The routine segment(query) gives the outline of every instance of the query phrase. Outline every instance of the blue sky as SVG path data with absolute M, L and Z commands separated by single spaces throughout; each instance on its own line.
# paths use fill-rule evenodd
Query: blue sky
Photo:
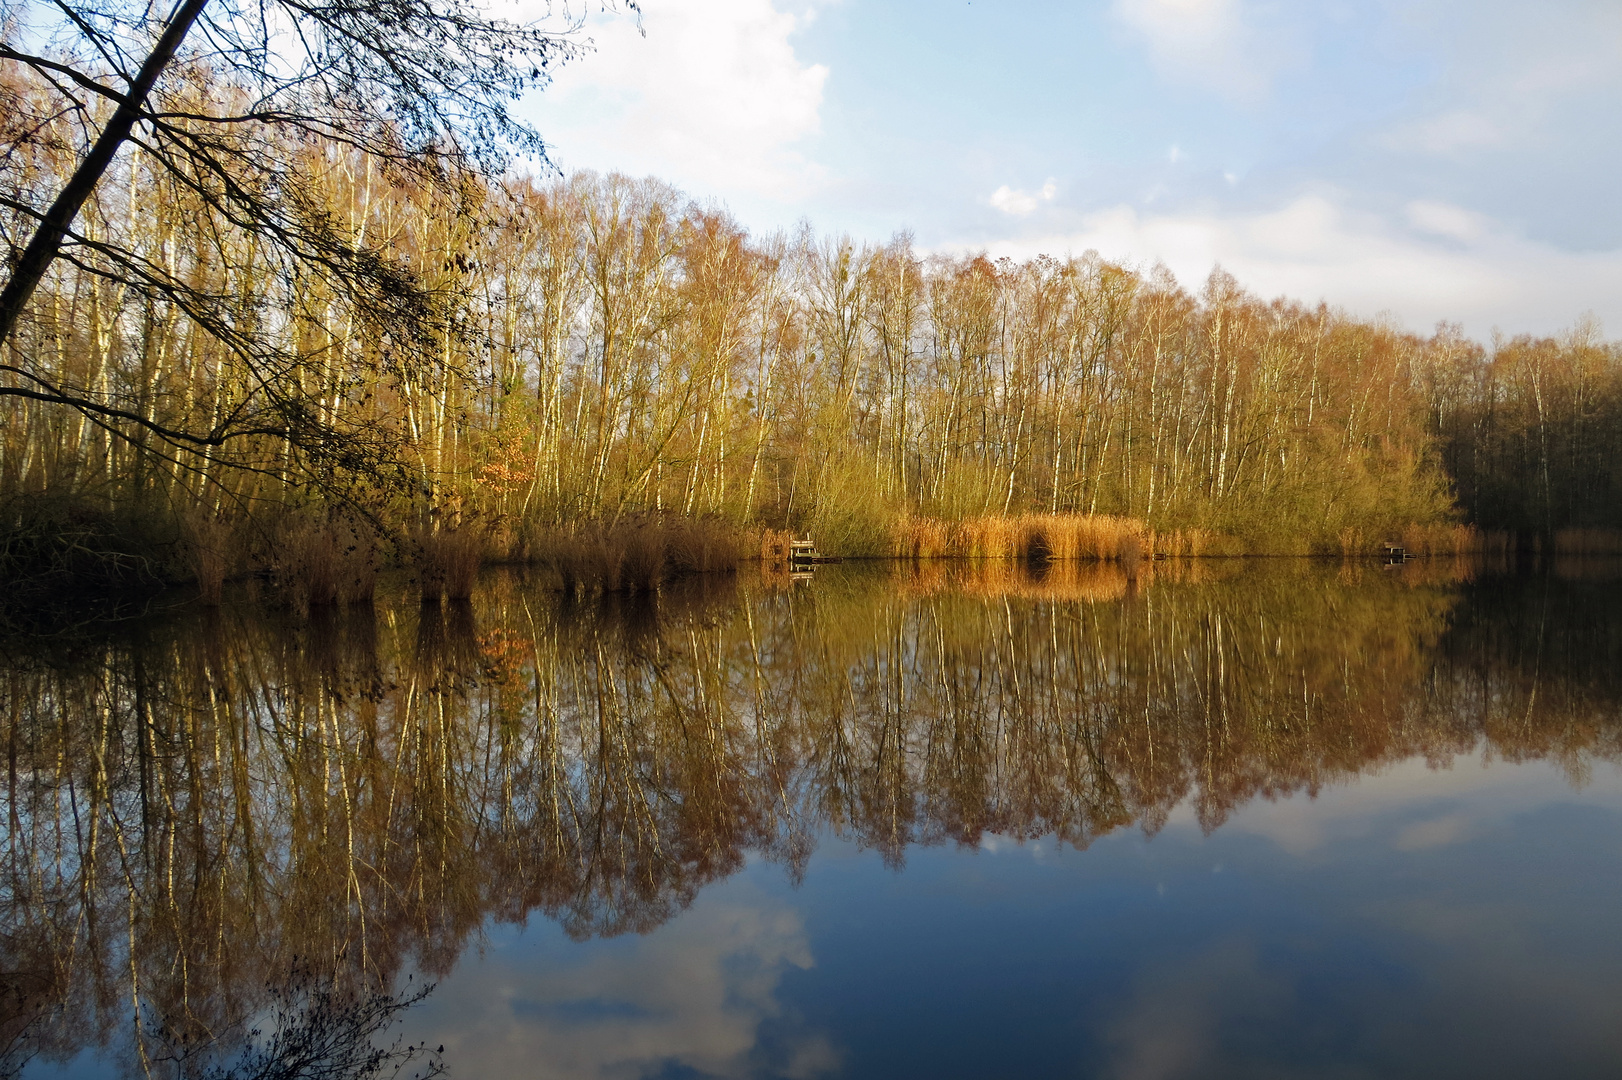
M 723 204 L 757 234 L 809 220 L 816 230 L 880 242 L 905 228 L 923 251 L 986 250 L 997 256 L 1087 251 L 1139 266 L 1163 260 L 1192 289 L 1220 262 L 1255 292 L 1329 303 L 1424 331 L 1449 318 L 1475 335 L 1559 332 L 1591 313 L 1613 338 L 1622 332 L 1622 3 L 1603 0 L 1111 0 L 1069 4 L 1022 0 L 643 0 L 641 30 L 627 14 L 595 14 L 587 23 L 597 51 L 560 68 L 554 84 L 526 105 L 561 167 L 657 175 L 702 201 Z

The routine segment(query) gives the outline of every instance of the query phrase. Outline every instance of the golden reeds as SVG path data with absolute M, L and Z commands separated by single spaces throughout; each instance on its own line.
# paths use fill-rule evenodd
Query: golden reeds
M 323 522 L 296 519 L 281 526 L 274 541 L 271 568 L 275 580 L 293 606 L 303 611 L 343 603 L 366 603 L 374 597 L 377 568 L 377 544 L 371 525 L 350 516 L 339 516 Z
M 1171 550 L 1163 550 L 1156 535 L 1140 520 L 1108 515 L 1047 514 L 1012 516 L 984 516 L 953 523 L 929 518 L 914 517 L 900 520 L 893 535 L 893 553 L 903 558 L 1021 559 L 1034 562 L 1097 561 L 1135 564 L 1151 554 L 1198 554 L 1200 546 L 1193 533 L 1170 534 Z
M 437 602 L 442 596 L 454 600 L 465 600 L 471 598 L 483 555 L 484 537 L 481 530 L 471 527 L 443 528 L 421 532 L 415 537 L 416 563 L 422 600 L 426 602 Z
M 786 566 L 790 561 L 792 533 L 788 531 L 763 528 L 760 531 L 760 561 L 767 566 Z
M 555 570 L 562 590 L 573 593 L 651 592 L 678 576 L 734 571 L 744 554 L 745 537 L 739 528 L 715 519 L 654 515 L 636 515 L 611 523 L 592 521 L 540 530 L 530 536 L 531 557 Z M 762 539 L 763 558 L 769 540 Z
M 1481 538 L 1479 532 L 1471 526 L 1448 524 L 1419 525 L 1411 524 L 1401 529 L 1398 542 L 1408 554 L 1424 556 L 1453 555 L 1477 552 L 1481 550 Z
M 230 527 L 217 517 L 199 515 L 182 520 L 182 526 L 187 562 L 195 577 L 201 603 L 210 607 L 219 607 L 223 598 L 223 586 L 229 567 L 228 553 L 232 538 Z

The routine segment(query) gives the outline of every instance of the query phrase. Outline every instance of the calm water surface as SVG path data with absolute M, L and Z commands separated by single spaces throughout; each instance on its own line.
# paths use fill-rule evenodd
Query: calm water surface
M 428 1056 L 458 1077 L 1458 1077 L 1622 1075 L 1622 576 L 1603 563 L 1509 576 L 1462 564 L 1362 565 L 1262 561 L 1153 566 L 1136 580 L 1096 567 L 835 566 L 802 583 L 749 575 L 630 600 L 570 604 L 514 575 L 492 576 L 471 608 L 395 602 L 305 619 L 245 602 L 216 613 L 181 610 L 99 634 L 13 647 L 0 666 L 8 771 L 0 917 L 0 1070 L 37 1078 L 175 1075 L 231 1060 L 251 1026 L 274 1030 L 278 987 L 435 989 L 383 1036 L 445 1049 Z M 317 992 L 282 1012 L 307 1027 Z

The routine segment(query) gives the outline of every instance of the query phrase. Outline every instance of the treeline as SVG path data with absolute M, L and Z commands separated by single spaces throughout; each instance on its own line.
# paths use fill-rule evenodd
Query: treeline
M 302 620 L 249 605 L 139 623 L 81 641 L 69 654 L 9 652 L 0 668 L 0 739 L 10 748 L 0 860 L 0 990 L 8 995 L 7 1039 L 26 1027 L 30 1047 L 59 1060 L 90 1044 L 152 1038 L 131 1013 L 163 1017 L 180 1036 L 228 1032 L 300 958 L 321 974 L 391 983 L 402 970 L 447 973 L 486 920 L 558 919 L 573 936 L 651 931 L 757 850 L 801 875 L 820 835 L 830 830 L 901 864 L 911 845 L 1048 835 L 1079 847 L 1122 827 L 1156 828 L 1186 802 L 1209 829 L 1250 800 L 1316 790 L 1417 755 L 1442 763 L 1462 754 L 1560 761 L 1575 777 L 1622 754 L 1615 583 L 1503 579 L 1460 594 L 1440 560 L 1392 573 L 1349 567 L 1166 562 L 1131 580 L 1120 567 L 1060 563 L 1045 577 L 1013 564 L 935 564 L 781 590 L 728 577 L 652 598 L 579 605 L 503 576 L 472 604 L 356 608 Z
M 1017 262 L 919 254 L 905 234 L 879 246 L 812 233 L 751 237 L 733 218 L 655 181 L 585 174 L 554 182 L 527 177 L 434 184 L 312 137 L 284 148 L 299 178 L 298 209 L 340 257 L 375 259 L 423 302 L 414 337 L 377 331 L 388 297 L 349 295 L 307 265 L 269 258 L 259 235 L 176 170 L 131 147 L 85 207 L 77 227 L 91 255 L 58 260 L 8 345 L 0 392 L 46 383 L 86 405 L 0 393 L 0 494 L 14 531 L 37 506 L 99 507 L 142 514 L 177 536 L 221 527 L 259 537 L 232 558 L 264 558 L 267 522 L 325 516 L 344 503 L 393 536 L 477 525 L 501 552 L 523 555 L 547 529 L 666 513 L 817 533 L 827 547 L 850 553 L 894 553 L 912 521 L 1038 514 L 1120 515 L 1157 532 L 1205 530 L 1252 552 L 1367 551 L 1405 526 L 1470 522 L 1521 531 L 1620 525 L 1615 475 L 1622 452 L 1622 351 L 1591 333 L 1479 347 L 1446 328 L 1429 338 L 1288 300 L 1263 301 L 1219 269 L 1194 293 L 1160 267 L 1143 273 L 1091 254 Z M 74 159 L 48 132 L 13 139 L 7 167 L 61 175 Z M 112 250 L 187 287 L 173 295 L 125 286 L 93 253 Z
M 1488 527 L 1559 538 L 1567 530 L 1572 547 L 1582 547 L 1584 531 L 1622 529 L 1622 348 L 1601 340 L 1598 325 L 1587 319 L 1559 340 L 1523 337 L 1496 342 L 1491 351 L 1454 337 L 1452 356 L 1427 376 L 1426 391 L 1444 467 L 1469 518 Z

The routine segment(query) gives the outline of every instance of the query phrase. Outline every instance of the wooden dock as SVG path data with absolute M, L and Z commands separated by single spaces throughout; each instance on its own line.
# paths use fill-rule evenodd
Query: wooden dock
M 819 564 L 837 563 L 842 561 L 841 557 L 824 555 L 817 552 L 813 541 L 808 536 L 806 540 L 790 540 L 789 562 L 792 569 Z

